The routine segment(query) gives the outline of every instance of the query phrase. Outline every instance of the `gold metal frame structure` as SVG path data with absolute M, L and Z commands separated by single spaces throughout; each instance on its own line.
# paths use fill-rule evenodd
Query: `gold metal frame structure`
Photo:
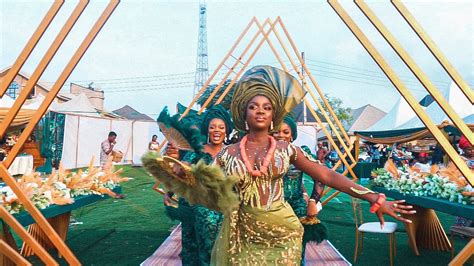
M 120 2 L 120 0 L 111 0 L 73 55 L 54 84 L 37 111 L 20 136 L 6 160 L 0 164 L 0 175 L 4 182 L 11 188 L 25 208 L 33 218 L 39 227 L 49 239 L 62 257 L 71 265 L 81 265 L 73 253 L 41 213 L 19 187 L 14 177 L 9 174 L 8 169 L 24 144 L 66 81 L 99 32 Z M 0 125 L 0 136 L 4 135 L 25 101 L 27 96 L 34 87 L 59 48 L 88 4 L 90 0 L 80 0 L 53 42 L 39 63 L 29 80 L 5 118 Z M 0 84 L 0 96 L 3 96 L 10 84 L 14 79 L 52 21 L 64 3 L 64 0 L 56 0 L 52 5 L 11 68 Z M 24 242 L 28 244 L 31 248 L 46 265 L 59 265 L 40 244 L 30 235 L 25 230 L 12 215 L 8 213 L 4 207 L 0 205 L 0 216 L 20 237 Z M 14 262 L 23 265 L 30 265 L 27 261 L 17 253 L 16 248 L 6 247 L 4 240 L 0 240 L 0 251 Z
M 310 97 L 318 108 L 345 152 L 341 152 L 332 135 L 323 123 L 322 120 L 313 108 L 311 103 L 306 96 L 304 100 L 306 105 L 319 124 L 331 144 L 339 156 L 339 160 L 333 169 L 336 169 L 342 162 L 346 167 L 344 174 L 350 173 L 354 180 L 358 178 L 353 170 L 358 161 L 352 156 L 351 152 L 354 146 L 343 126 L 333 110 L 311 72 L 307 67 L 295 43 L 289 33 L 280 17 L 273 21 L 268 18 L 261 24 L 258 19 L 254 17 L 249 23 L 209 78 L 196 95 L 180 118 L 182 118 L 187 115 L 208 86 L 223 66 L 231 65 L 226 74 L 214 89 L 206 101 L 197 112 L 202 113 L 207 106 L 208 106 L 222 86 L 233 72 L 235 75 L 215 103 L 219 104 L 244 72 L 256 54 L 265 42 L 267 43 L 280 64 L 282 69 L 288 72 L 293 71 L 297 74 L 300 79 L 305 90 L 309 92 Z M 232 55 L 244 37 L 249 31 L 252 26 L 257 27 L 257 31 L 238 57 Z M 285 64 L 280 57 L 278 52 L 269 37 L 273 33 L 281 48 L 291 64 L 291 71 Z M 263 36 L 257 43 L 252 53 L 246 58 L 244 58 L 259 36 Z M 287 48 L 283 39 L 279 33 L 276 26 L 283 31 L 283 36 L 288 42 L 291 49 Z M 336 191 L 333 195 L 329 196 L 322 204 L 326 204 L 340 192 Z M 321 104 L 316 93 L 312 90 L 316 90 L 323 104 Z M 328 193 L 331 188 L 327 188 L 322 194 Z M 302 73 L 301 68 L 304 70 L 309 80 Z M 236 61 L 225 64 L 230 59 Z M 297 58 L 299 65 L 294 61 L 295 56 Z M 293 57 L 290 51 L 292 49 L 294 53 Z M 346 158 L 350 158 L 350 163 Z M 328 109 L 328 113 L 324 108 Z
M 328 0 L 328 2 L 342 20 L 363 46 L 395 87 L 408 103 L 434 137 L 447 153 L 450 158 L 470 184 L 474 186 L 474 175 L 434 122 L 430 118 L 413 95 L 390 66 L 340 4 L 335 0 Z M 436 87 L 431 82 L 395 38 L 362 0 L 353 0 L 359 8 L 396 52 L 429 93 L 436 101 L 447 115 L 472 144 L 474 144 L 474 136 L 472 132 L 455 112 Z M 472 89 L 463 80 L 433 43 L 401 2 L 397 0 L 392 0 L 393 4 L 406 19 L 409 24 L 413 28 L 443 66 L 446 70 L 459 86 L 467 97 L 471 102 Z

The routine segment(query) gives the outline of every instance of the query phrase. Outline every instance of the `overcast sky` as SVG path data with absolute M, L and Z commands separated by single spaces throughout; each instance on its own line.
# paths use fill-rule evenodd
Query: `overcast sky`
M 91 82 L 105 91 L 107 110 L 114 110 L 127 104 L 154 117 L 166 105 L 174 106 L 176 102 L 189 103 L 192 98 L 197 45 L 199 12 L 197 1 L 129 1 L 123 0 L 69 78 L 70 81 L 85 85 Z M 210 71 L 214 70 L 253 16 L 260 19 L 281 17 L 299 49 L 305 52 L 308 66 L 324 92 L 342 99 L 345 105 L 354 108 L 371 104 L 387 112 L 400 95 L 326 1 L 227 1 L 207 1 L 207 29 L 209 64 Z M 465 80 L 472 85 L 474 81 L 473 74 L 473 1 L 447 1 L 410 1 L 405 4 Z M 51 1 L 24 1 L 0 0 L 0 69 L 6 68 L 12 64 L 51 5 Z M 368 1 L 369 5 L 408 51 L 413 58 L 440 89 L 448 88 L 450 79 L 394 8 L 388 1 Z M 92 1 L 41 78 L 45 82 L 54 82 L 107 3 L 102 1 Z M 345 8 L 406 83 L 416 97 L 421 98 L 426 93 L 392 50 L 355 5 L 349 1 L 341 1 Z M 22 70 L 31 74 L 42 56 L 75 6 L 76 1 L 67 1 Z M 265 43 L 250 65 L 267 64 L 278 66 L 277 60 Z M 242 45 L 233 55 L 238 56 L 243 49 Z

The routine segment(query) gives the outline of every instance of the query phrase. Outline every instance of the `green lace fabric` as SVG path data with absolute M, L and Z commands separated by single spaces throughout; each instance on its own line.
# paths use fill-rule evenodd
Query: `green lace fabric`
M 191 215 L 182 215 L 182 217 L 187 219 L 187 221 L 182 221 L 182 244 L 183 248 L 181 253 L 182 263 L 184 265 L 197 265 L 201 266 L 210 265 L 211 255 L 212 249 L 216 240 L 223 220 L 223 216 L 220 212 L 214 211 L 200 205 L 195 205 L 191 206 L 184 198 L 180 198 L 178 210 L 181 208 L 180 212 L 187 212 Z M 203 153 L 187 152 L 183 159 L 183 161 L 195 164 L 201 159 L 208 163 L 212 163 L 213 160 L 211 154 Z
M 284 195 L 285 199 L 290 205 L 295 213 L 297 217 L 302 217 L 306 216 L 307 204 L 304 198 L 303 193 L 303 173 L 292 165 L 290 165 L 289 169 L 283 180 L 284 191 Z

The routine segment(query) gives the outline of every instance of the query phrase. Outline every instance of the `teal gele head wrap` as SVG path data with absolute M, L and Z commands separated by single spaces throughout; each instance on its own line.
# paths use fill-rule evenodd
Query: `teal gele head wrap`
M 289 114 L 284 117 L 283 123 L 286 123 L 290 128 L 292 132 L 292 137 L 293 141 L 296 140 L 298 134 L 297 129 L 297 125 L 295 120 L 291 114 Z
M 225 123 L 226 127 L 226 132 L 227 138 L 232 131 L 234 126 L 232 122 L 230 114 L 228 112 L 223 106 L 219 105 L 215 105 L 208 109 L 207 109 L 203 116 L 201 126 L 201 133 L 206 136 L 208 135 L 208 128 L 211 121 L 216 118 L 220 119 Z
M 256 66 L 247 71 L 242 77 L 236 87 L 230 108 L 232 113 L 233 121 L 237 130 L 242 131 L 246 131 L 245 121 L 247 105 L 252 98 L 259 95 L 267 97 L 271 103 L 274 111 L 272 120 L 275 128 L 279 127 L 285 115 L 293 110 L 294 107 L 301 102 L 306 92 L 301 86 L 296 78 L 284 71 L 270 66 Z

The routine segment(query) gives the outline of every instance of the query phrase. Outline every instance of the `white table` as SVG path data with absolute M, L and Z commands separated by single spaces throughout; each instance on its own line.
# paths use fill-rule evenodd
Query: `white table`
M 21 175 L 30 174 L 33 172 L 34 164 L 34 160 L 32 155 L 20 155 L 15 158 L 15 159 L 11 165 L 8 170 L 11 175 Z

